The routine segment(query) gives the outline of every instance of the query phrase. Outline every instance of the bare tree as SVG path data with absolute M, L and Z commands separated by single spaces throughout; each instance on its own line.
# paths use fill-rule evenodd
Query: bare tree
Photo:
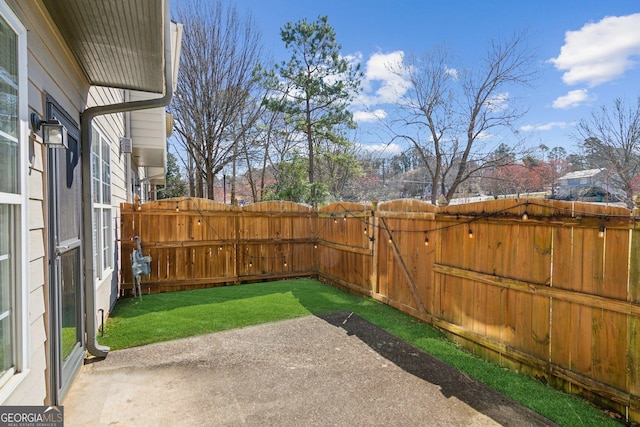
M 577 137 L 581 142 L 581 149 L 590 164 L 605 168 L 611 173 L 607 176 L 610 182 L 626 192 L 628 206 L 633 207 L 633 183 L 640 173 L 640 97 L 638 97 L 635 104 L 628 107 L 624 101 L 619 98 L 614 101 L 612 109 L 604 105 L 592 113 L 590 118 L 581 120 L 577 127 Z
M 186 0 L 178 4 L 176 12 L 177 20 L 183 23 L 185 30 L 182 41 L 181 58 L 181 68 L 177 84 L 177 90 L 170 107 L 175 117 L 175 127 L 179 141 L 189 157 L 188 163 L 195 166 L 195 196 L 205 196 L 204 181 L 207 197 L 214 199 L 213 187 L 216 175 L 232 162 L 238 152 L 236 145 L 256 118 L 245 115 L 251 104 L 252 94 L 258 86 L 253 76 L 254 70 L 261 60 L 260 36 L 250 16 L 241 19 L 235 7 L 225 5 L 222 1 L 212 2 L 204 0 Z
M 322 182 L 327 185 L 328 192 L 334 199 L 339 200 L 344 199 L 347 188 L 352 182 L 353 178 L 359 177 L 362 173 L 362 168 L 358 159 L 358 146 L 350 141 L 347 136 L 348 129 L 342 129 L 341 133 L 338 137 L 320 141 L 319 145 L 322 156 L 318 158 L 316 162 L 318 181 Z
M 304 142 L 299 138 L 294 126 L 290 121 L 286 120 L 285 114 L 279 111 L 265 109 L 245 136 L 246 143 L 242 147 L 242 157 L 246 171 L 247 180 L 250 186 L 254 201 L 262 200 L 265 188 L 280 177 L 280 168 L 285 162 L 289 161 L 296 152 L 304 151 Z
M 526 113 L 509 94 L 509 89 L 518 86 L 528 86 L 535 76 L 534 67 L 534 54 L 525 44 L 525 34 L 520 34 L 507 41 L 491 43 L 483 60 L 471 68 L 455 68 L 452 56 L 441 46 L 420 58 L 411 56 L 404 64 L 392 66 L 393 70 L 411 83 L 410 89 L 398 104 L 401 114 L 394 127 L 403 130 L 395 133 L 395 138 L 406 139 L 414 145 L 421 157 L 432 181 L 431 200 L 434 204 L 441 193 L 450 201 L 459 186 L 482 170 L 504 163 L 505 159 L 498 158 L 485 147 L 487 141 L 500 129 L 512 129 L 512 124 Z

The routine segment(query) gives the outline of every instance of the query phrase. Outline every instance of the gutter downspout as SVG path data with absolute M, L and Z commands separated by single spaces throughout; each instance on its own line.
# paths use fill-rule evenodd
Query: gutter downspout
M 93 256 L 93 218 L 91 162 L 91 122 L 96 116 L 110 114 L 168 106 L 173 94 L 172 69 L 169 65 L 172 57 L 171 27 L 169 13 L 169 0 L 164 0 L 164 59 L 165 89 L 163 97 L 146 100 L 133 101 L 90 107 L 81 113 L 82 169 L 82 210 L 84 245 L 84 274 L 85 282 L 84 297 L 85 301 L 86 343 L 87 350 L 91 355 L 102 358 L 107 356 L 109 348 L 98 344 L 96 340 L 97 325 L 96 318 L 95 269 Z

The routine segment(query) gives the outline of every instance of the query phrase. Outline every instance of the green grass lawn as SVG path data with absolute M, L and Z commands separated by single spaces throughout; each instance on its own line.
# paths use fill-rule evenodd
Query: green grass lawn
M 61 338 L 62 359 L 65 360 L 72 352 L 79 340 L 77 336 L 77 330 L 75 326 L 68 327 L 62 327 Z
M 264 323 L 343 310 L 350 311 L 434 356 L 563 426 L 621 426 L 618 422 L 579 398 L 553 389 L 524 375 L 515 373 L 487 362 L 458 348 L 435 328 L 375 300 L 349 294 L 311 279 L 298 279 L 282 281 L 150 295 L 145 295 L 142 300 L 128 298 L 119 300 L 105 327 L 105 335 L 98 340 L 112 349 L 120 349 Z

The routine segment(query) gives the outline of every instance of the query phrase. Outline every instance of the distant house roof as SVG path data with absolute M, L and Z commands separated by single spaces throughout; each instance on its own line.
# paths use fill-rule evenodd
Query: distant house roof
M 610 181 L 609 177 L 615 176 L 615 174 L 607 173 L 606 180 L 604 176 L 597 176 L 604 172 L 608 172 L 606 168 L 595 168 L 597 169 L 582 170 L 569 173 L 559 178 L 558 192 L 558 196 L 563 197 L 568 196 L 572 198 L 566 200 L 580 200 L 586 197 L 593 197 L 597 194 L 610 195 L 611 197 L 615 196 L 618 200 L 624 200 L 626 197 L 626 193 L 616 186 L 615 182 Z
M 568 173 L 559 178 L 561 180 L 588 178 L 593 177 L 605 170 L 604 168 L 595 168 L 597 169 L 582 170 Z

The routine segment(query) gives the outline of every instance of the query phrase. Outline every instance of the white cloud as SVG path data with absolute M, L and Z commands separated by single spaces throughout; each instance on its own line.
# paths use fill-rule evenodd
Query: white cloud
M 401 72 L 403 65 L 404 51 L 395 51 L 388 53 L 376 53 L 372 54 L 365 64 L 364 71 L 363 92 L 356 101 L 356 104 L 367 106 L 396 103 L 407 91 L 411 85 L 410 80 Z
M 579 89 L 570 91 L 565 95 L 559 97 L 552 102 L 552 107 L 558 109 L 566 109 L 573 108 L 578 106 L 582 103 L 591 99 L 586 89 Z
M 343 56 L 342 56 L 350 65 L 355 66 L 362 63 L 363 58 L 363 54 L 360 52 L 355 52 L 354 54 L 350 54 Z
M 505 93 L 496 94 L 487 100 L 487 109 L 492 112 L 496 112 L 504 110 L 508 107 L 509 93 L 505 91 Z
M 359 65 L 362 63 L 363 56 L 361 52 L 354 52 L 356 53 L 345 55 L 340 55 L 340 58 L 346 60 L 348 64 L 355 69 Z M 345 79 L 346 75 L 338 73 L 339 74 L 331 74 L 327 75 L 322 79 L 328 84 L 333 84 L 341 80 Z M 326 72 L 328 67 L 322 66 L 320 67 Z
M 481 132 L 477 135 L 476 139 L 479 141 L 483 141 L 490 140 L 494 138 L 494 135 L 490 133 L 486 132 Z
M 575 126 L 575 122 L 550 122 L 545 124 L 529 125 L 525 125 L 520 128 L 520 130 L 527 132 L 538 130 L 539 131 L 548 131 L 557 128 L 563 129 L 569 127 Z
M 387 117 L 387 112 L 381 109 L 377 109 L 373 111 L 357 111 L 353 113 L 353 117 L 355 121 L 361 123 L 370 122 L 374 122 L 378 120 L 383 119 Z
M 634 58 L 640 55 L 640 12 L 625 16 L 617 16 L 606 17 L 599 22 L 586 24 L 578 31 L 567 31 L 565 35 L 565 43 L 562 47 L 559 56 L 550 60 L 558 70 L 564 71 L 563 80 L 568 85 L 584 83 L 591 87 L 607 82 L 620 76 L 636 65 Z
M 453 68 L 447 68 L 446 70 L 446 74 L 452 76 L 454 80 L 458 80 L 459 78 L 459 74 L 457 69 Z
M 384 144 L 383 143 L 377 144 L 364 144 L 360 143 L 359 145 L 363 150 L 378 154 L 384 157 L 387 156 L 391 156 L 399 154 L 404 151 L 402 147 L 398 144 L 394 143 Z

